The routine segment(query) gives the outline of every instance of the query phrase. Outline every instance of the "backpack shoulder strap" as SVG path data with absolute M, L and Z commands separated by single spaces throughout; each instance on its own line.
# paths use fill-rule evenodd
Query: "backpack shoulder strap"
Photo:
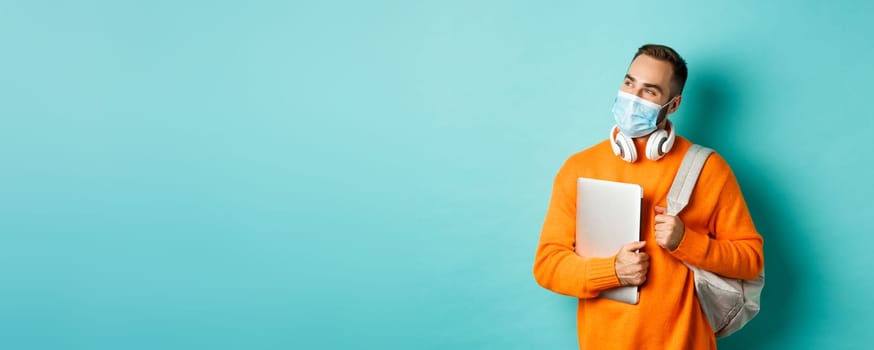
M 686 153 L 669 191 L 667 199 L 667 214 L 673 216 L 679 214 L 686 206 L 696 184 L 705 163 L 710 154 L 714 152 L 712 149 L 695 144 L 693 144 Z

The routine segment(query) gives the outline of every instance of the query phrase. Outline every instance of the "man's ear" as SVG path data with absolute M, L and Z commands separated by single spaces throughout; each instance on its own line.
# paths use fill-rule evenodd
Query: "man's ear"
M 671 114 L 675 112 L 679 107 L 681 103 L 682 99 L 682 95 L 677 95 L 674 99 L 674 101 L 669 105 L 667 114 Z

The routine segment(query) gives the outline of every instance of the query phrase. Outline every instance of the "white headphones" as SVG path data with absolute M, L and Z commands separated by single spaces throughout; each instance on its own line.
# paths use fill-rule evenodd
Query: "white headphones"
M 670 120 L 666 120 L 666 129 L 660 129 L 655 131 L 649 136 L 646 146 L 646 157 L 651 160 L 659 160 L 671 150 L 674 144 L 675 138 L 675 134 L 673 126 Z M 614 125 L 610 133 L 611 146 L 615 155 L 630 163 L 634 163 L 637 159 L 636 149 L 633 139 L 625 135 Z

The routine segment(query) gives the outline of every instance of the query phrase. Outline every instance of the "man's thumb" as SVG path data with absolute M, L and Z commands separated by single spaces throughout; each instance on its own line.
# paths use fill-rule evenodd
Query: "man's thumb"
M 666 207 L 656 206 L 655 205 L 654 210 L 657 214 L 665 214 L 666 212 Z

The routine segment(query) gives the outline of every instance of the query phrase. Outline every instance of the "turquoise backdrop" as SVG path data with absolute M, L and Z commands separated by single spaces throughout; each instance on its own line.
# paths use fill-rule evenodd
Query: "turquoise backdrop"
M 872 328 L 872 165 L 872 84 L 874 80 L 874 2 L 868 1 L 344 1 L 0 1 L 0 349 L 575 349 L 575 300 L 538 287 L 530 271 L 554 176 L 566 157 L 604 139 L 611 124 L 610 107 L 635 48 L 647 42 L 670 44 L 688 60 L 690 73 L 683 104 L 674 118 L 682 135 L 718 150 L 733 166 L 764 240 L 768 278 L 761 315 L 734 337 L 718 341 L 722 349 L 851 349 L 869 347 Z

